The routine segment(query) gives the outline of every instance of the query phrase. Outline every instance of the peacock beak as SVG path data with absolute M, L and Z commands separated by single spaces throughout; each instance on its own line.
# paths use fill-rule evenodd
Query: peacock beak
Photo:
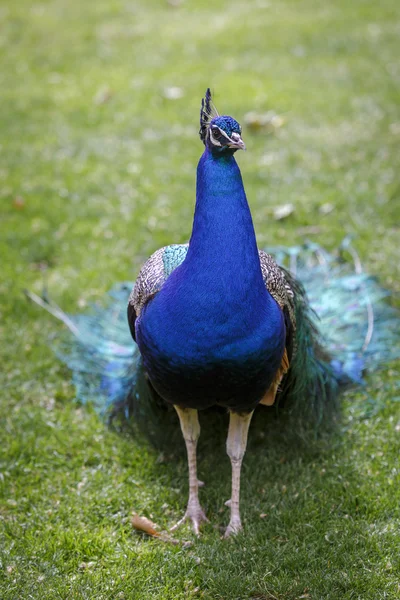
M 245 150 L 246 148 L 245 144 L 242 139 L 241 136 L 237 133 L 232 133 L 228 147 L 232 148 Z

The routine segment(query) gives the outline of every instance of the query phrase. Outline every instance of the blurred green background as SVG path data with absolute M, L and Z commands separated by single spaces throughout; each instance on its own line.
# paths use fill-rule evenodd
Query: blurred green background
M 352 235 L 364 267 L 395 292 L 399 292 L 400 142 L 400 10 L 397 0 L 367 1 L 269 0 L 228 1 L 104 0 L 2 1 L 0 5 L 0 154 L 1 233 L 0 326 L 1 395 L 0 468 L 0 598 L 158 598 L 257 599 L 262 600 L 399 598 L 399 497 L 398 474 L 400 406 L 394 366 L 370 378 L 367 387 L 346 393 L 342 425 L 334 436 L 296 448 L 284 431 L 261 431 L 245 459 L 243 497 L 245 534 L 229 543 L 220 542 L 219 530 L 207 525 L 202 539 L 189 549 L 158 544 L 132 533 L 128 517 L 133 508 L 168 527 L 183 513 L 186 496 L 186 463 L 162 457 L 132 436 L 110 432 L 93 412 L 76 406 L 68 375 L 47 346 L 52 335 L 63 327 L 23 298 L 23 287 L 40 293 L 45 280 L 52 297 L 67 310 L 78 312 L 101 297 L 115 282 L 134 279 L 142 261 L 159 246 L 189 239 L 194 205 L 196 163 L 203 149 L 197 134 L 200 99 L 210 85 L 219 111 L 239 119 L 248 151 L 238 156 L 260 245 L 293 245 L 310 238 L 334 250 L 345 235 Z M 222 502 L 228 497 L 230 469 L 222 437 L 216 448 L 200 447 L 200 476 L 208 482 L 201 496 L 213 525 L 223 526 L 228 516 Z

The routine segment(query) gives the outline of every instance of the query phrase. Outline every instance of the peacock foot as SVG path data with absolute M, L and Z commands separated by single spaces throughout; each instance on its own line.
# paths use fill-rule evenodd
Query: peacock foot
M 174 531 L 184 523 L 189 520 L 191 521 L 192 525 L 193 532 L 197 535 L 199 535 L 199 527 L 202 522 L 208 523 L 209 521 L 204 512 L 199 502 L 195 500 L 191 501 L 189 500 L 188 506 L 183 518 L 178 521 L 170 530 L 171 532 Z
M 231 520 L 225 532 L 224 537 L 226 539 L 230 537 L 239 533 L 242 529 L 242 525 L 240 519 L 238 520 Z

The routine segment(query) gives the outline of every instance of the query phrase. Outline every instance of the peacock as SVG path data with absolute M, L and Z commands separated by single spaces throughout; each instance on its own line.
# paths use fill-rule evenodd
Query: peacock
M 281 406 L 317 423 L 336 413 L 341 385 L 353 382 L 361 383 L 363 371 L 399 357 L 397 312 L 383 301 L 387 294 L 374 279 L 364 273 L 349 240 L 345 240 L 336 256 L 316 244 L 306 243 L 301 247 L 258 250 L 252 218 L 235 152 L 245 149 L 241 126 L 232 116 L 218 115 L 208 88 L 201 104 L 199 134 L 205 148 L 197 167 L 196 203 L 191 237 L 188 244 L 173 244 L 157 250 L 143 265 L 133 287 L 128 283 L 118 284 L 109 294 L 105 306 L 94 307 L 88 315 L 68 316 L 53 301 L 30 294 L 31 298 L 65 323 L 73 335 L 59 344 L 57 352 L 72 370 L 78 398 L 83 402 L 91 401 L 100 412 L 108 414 L 121 410 L 128 416 L 155 399 L 156 411 L 168 405 L 175 409 L 186 446 L 189 476 L 189 490 L 187 508 L 182 518 L 172 529 L 189 520 L 196 535 L 207 517 L 200 503 L 196 452 L 200 431 L 198 412 L 218 405 L 230 413 L 226 448 L 232 468 L 230 519 L 224 536 L 228 537 L 242 530 L 240 511 L 240 476 L 251 420 L 258 406 Z M 355 259 L 355 271 L 343 257 L 347 252 Z

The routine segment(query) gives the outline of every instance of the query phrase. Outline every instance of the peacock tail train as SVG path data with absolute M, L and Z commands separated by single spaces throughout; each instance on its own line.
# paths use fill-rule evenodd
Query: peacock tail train
M 297 325 L 297 351 L 288 375 L 281 385 L 276 404 L 304 419 L 319 423 L 337 411 L 340 387 L 351 383 L 362 384 L 365 369 L 373 371 L 382 365 L 400 357 L 399 313 L 384 300 L 390 295 L 374 278 L 364 273 L 354 250 L 346 239 L 337 253 L 329 253 L 317 244 L 309 243 L 303 246 L 286 248 L 267 248 L 280 265 L 286 265 L 288 277 L 295 292 L 295 305 Z M 56 346 L 56 354 L 71 370 L 77 398 L 82 404 L 91 403 L 100 414 L 108 416 L 121 412 L 127 417 L 139 417 L 141 412 L 146 412 L 146 422 L 155 425 L 161 401 L 151 387 L 143 370 L 139 350 L 131 336 L 127 322 L 126 309 L 133 282 L 117 284 L 107 295 L 103 305 L 94 305 L 88 314 L 68 315 L 52 302 L 30 294 L 31 298 L 65 323 L 73 335 L 63 336 Z M 353 260 L 345 260 L 346 255 Z M 154 419 L 149 414 L 152 410 Z

